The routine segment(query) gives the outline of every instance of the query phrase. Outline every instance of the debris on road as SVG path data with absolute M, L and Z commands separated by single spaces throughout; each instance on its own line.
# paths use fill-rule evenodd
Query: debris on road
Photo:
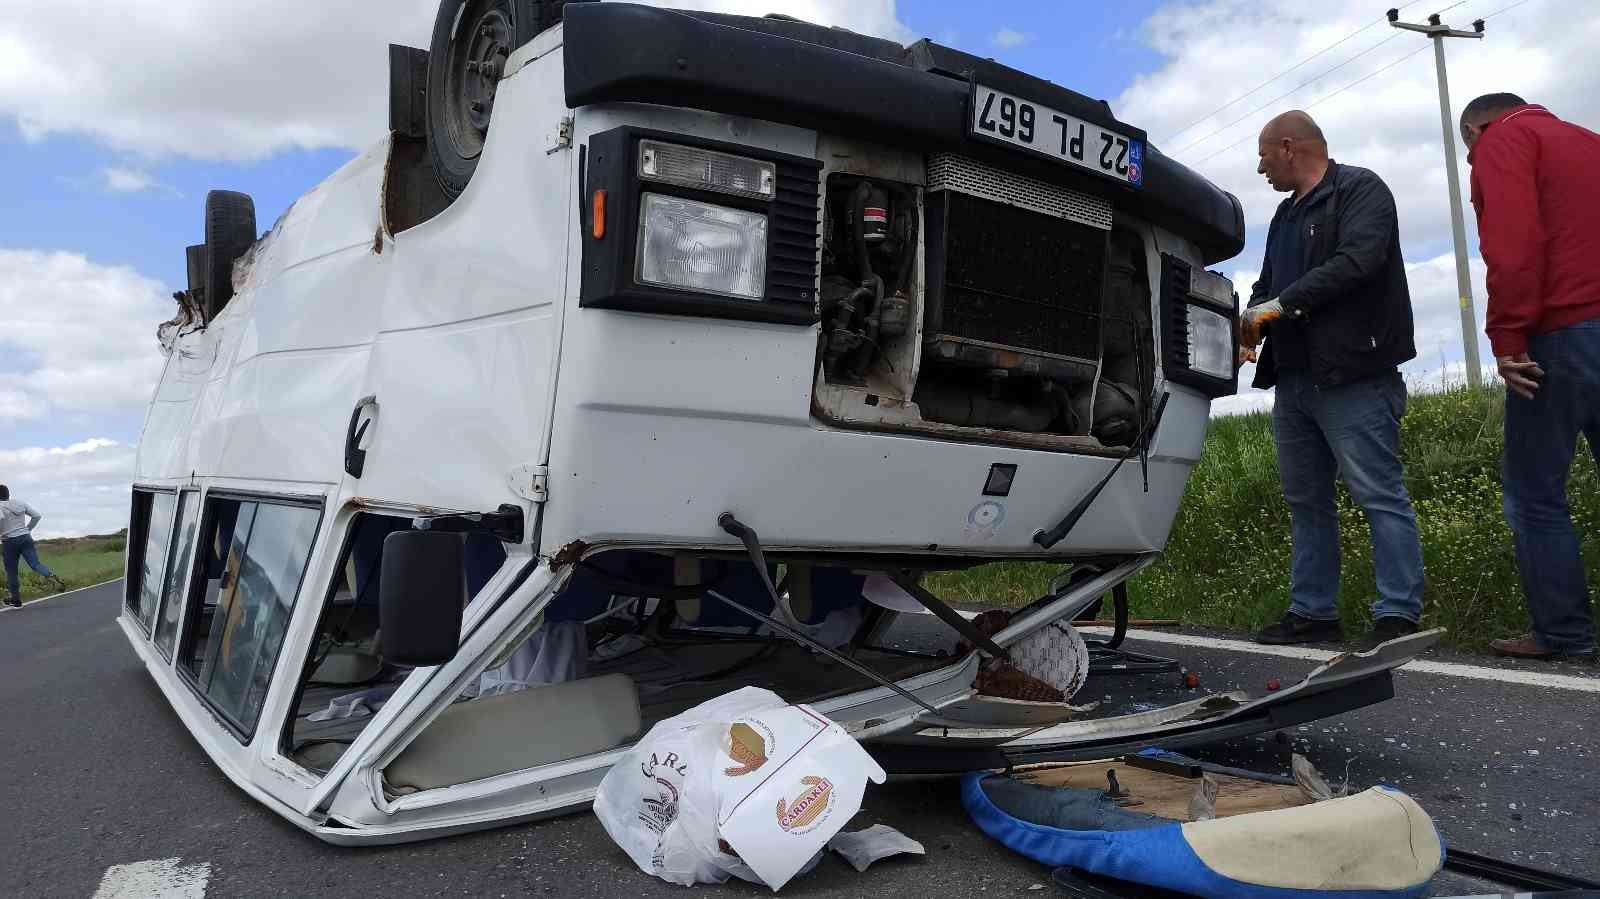
M 777 890 L 816 864 L 828 843 L 859 810 L 867 780 L 882 784 L 886 773 L 842 728 L 805 705 L 792 706 L 770 691 L 746 686 L 659 722 L 611 768 L 599 786 L 593 809 L 608 834 L 644 872 L 676 884 L 723 883 L 733 876 Z
M 860 831 L 839 833 L 826 843 L 828 848 L 838 853 L 859 872 L 864 872 L 873 863 L 881 859 L 902 854 L 926 855 L 925 850 L 921 843 L 886 825 L 877 824 Z

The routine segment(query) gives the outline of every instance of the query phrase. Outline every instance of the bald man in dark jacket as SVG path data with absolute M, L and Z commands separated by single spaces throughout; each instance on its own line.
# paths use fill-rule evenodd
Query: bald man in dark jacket
M 1370 522 L 1378 599 L 1372 604 L 1373 627 L 1360 649 L 1416 632 L 1422 611 L 1424 581 L 1420 539 L 1399 456 L 1399 427 L 1408 396 L 1397 366 L 1415 356 L 1413 319 L 1393 195 L 1376 173 L 1330 160 L 1322 132 L 1307 114 L 1296 110 L 1273 119 L 1259 137 L 1259 171 L 1276 190 L 1293 193 L 1281 203 L 1270 225 L 1260 279 L 1256 283 L 1241 328 L 1241 345 L 1254 348 L 1265 328 L 1266 345 L 1259 359 L 1254 386 L 1275 387 L 1274 430 L 1281 479 L 1292 520 L 1291 605 L 1280 621 L 1257 633 L 1259 642 L 1279 644 L 1343 639 L 1336 605 L 1340 590 L 1340 553 L 1335 481 L 1341 475 Z

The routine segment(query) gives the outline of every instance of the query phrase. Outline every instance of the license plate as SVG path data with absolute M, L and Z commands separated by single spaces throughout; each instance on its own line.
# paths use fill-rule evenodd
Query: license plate
M 971 134 L 1025 149 L 1061 162 L 1093 171 L 1133 186 L 1142 186 L 1143 142 L 1035 102 L 1025 100 L 982 85 L 976 85 L 973 94 Z

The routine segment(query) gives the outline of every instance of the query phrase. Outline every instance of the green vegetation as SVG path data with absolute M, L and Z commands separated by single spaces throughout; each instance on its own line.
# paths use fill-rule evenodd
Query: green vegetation
M 1401 437 L 1408 485 L 1417 509 L 1428 581 L 1424 626 L 1447 626 L 1451 644 L 1480 648 L 1491 638 L 1525 632 L 1526 619 L 1509 530 L 1502 517 L 1499 470 L 1503 439 L 1503 389 L 1452 387 L 1439 393 L 1413 394 Z M 1288 605 L 1289 511 L 1281 496 L 1269 414 L 1212 419 L 1203 458 L 1191 479 L 1163 559 L 1129 583 L 1135 617 L 1173 617 L 1194 624 L 1244 631 L 1276 619 Z M 1022 563 L 1003 563 L 930 578 L 930 588 L 950 598 L 981 598 L 1016 605 L 1041 595 L 1056 566 Z M 1340 613 L 1349 633 L 1362 633 L 1367 626 L 1374 579 L 1367 524 L 1341 484 L 1339 495 L 1343 568 Z M 1593 582 L 1600 579 L 1600 480 L 1591 455 L 1581 443 L 1568 490 Z
M 97 584 L 120 577 L 124 572 L 124 550 L 127 536 L 125 531 L 116 534 L 73 538 L 64 538 L 36 541 L 40 560 L 64 581 L 69 590 Z M 22 597 L 25 602 L 56 593 L 54 585 L 37 575 L 24 562 L 20 564 Z M 5 595 L 0 587 L 0 598 Z

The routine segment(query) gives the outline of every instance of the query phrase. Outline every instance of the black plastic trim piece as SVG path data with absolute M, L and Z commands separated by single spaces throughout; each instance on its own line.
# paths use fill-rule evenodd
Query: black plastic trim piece
M 982 769 L 1005 769 L 1025 764 L 1101 760 L 1134 753 L 1153 747 L 1170 749 L 1248 736 L 1327 718 L 1390 699 L 1394 694 L 1392 673 L 1386 670 L 1358 680 L 1299 695 L 1291 700 L 1219 722 L 1201 722 L 1181 730 L 1164 732 L 1156 736 L 1115 737 L 1078 742 L 1056 747 L 1008 751 L 997 747 L 943 748 L 938 746 L 871 743 L 864 745 L 887 772 L 897 775 L 954 775 Z
M 971 79 L 948 70 L 966 55 L 931 45 L 906 51 L 898 63 L 885 58 L 889 54 L 852 52 L 835 46 L 848 43 L 829 29 L 788 22 L 781 28 L 759 19 L 691 14 L 625 3 L 583 3 L 565 9 L 564 98 L 569 109 L 597 103 L 640 102 L 692 108 L 782 122 L 926 152 L 955 152 L 1051 183 L 1105 197 L 1116 206 L 1195 242 L 1209 265 L 1238 255 L 1246 243 L 1242 209 L 1237 199 L 1146 142 L 1142 190 L 1120 186 L 1100 176 L 1017 149 L 990 145 L 966 136 Z M 997 64 L 987 63 L 979 75 L 989 86 L 1017 89 L 1020 95 L 1104 126 L 1144 137 L 1143 131 L 1116 120 L 1103 103 Z
M 1193 299 L 1190 295 L 1192 265 L 1181 259 L 1163 252 L 1160 287 L 1162 363 L 1167 380 L 1200 390 L 1212 399 L 1237 393 L 1238 381 L 1237 366 L 1229 378 L 1218 378 L 1190 368 L 1188 364 L 1188 332 L 1190 305 L 1202 305 L 1209 311 L 1220 313 L 1225 311 L 1207 301 Z M 1236 301 L 1229 317 L 1233 332 L 1230 359 L 1237 359 L 1239 349 L 1237 330 L 1238 309 Z
M 1570 893 L 1560 892 L 1560 896 L 1594 896 L 1600 889 L 1600 882 L 1566 874 L 1542 870 L 1447 847 L 1444 868 L 1453 872 L 1524 890 L 1575 891 Z
M 585 218 L 592 216 L 592 197 L 597 190 L 606 190 L 604 237 L 595 239 L 592 224 L 584 229 L 580 307 L 807 325 L 818 322 L 815 285 L 820 264 L 818 203 L 821 161 L 752 147 L 707 140 L 689 135 L 622 126 L 592 136 L 587 146 L 587 168 L 582 201 Z M 645 191 L 766 214 L 768 223 L 765 294 L 759 301 L 639 284 L 635 277 L 640 205 Z M 653 139 L 772 162 L 776 168 L 774 197 L 769 200 L 728 194 L 640 179 L 638 172 L 639 141 Z

